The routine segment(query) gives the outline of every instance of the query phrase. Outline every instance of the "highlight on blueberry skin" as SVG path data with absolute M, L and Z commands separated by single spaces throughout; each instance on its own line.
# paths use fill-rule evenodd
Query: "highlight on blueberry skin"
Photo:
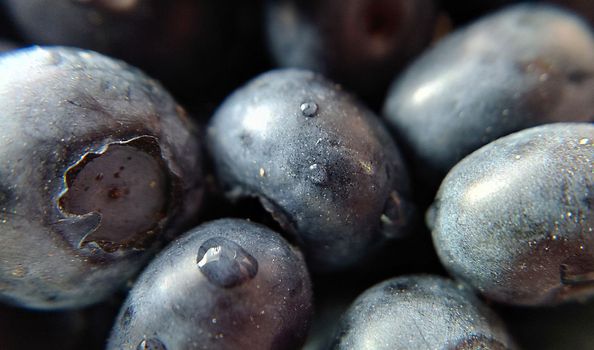
M 33 47 L 0 56 L 0 118 L 2 125 L 0 138 L 0 300 L 31 308 L 50 309 L 83 306 L 102 300 L 132 277 L 164 239 L 169 239 L 193 220 L 201 202 L 202 188 L 199 139 L 185 112 L 160 85 L 132 67 L 93 52 L 60 47 L 45 48 Z
M 587 123 L 555 123 L 524 130 L 500 139 L 481 148 L 467 157 L 452 169 L 443 182 L 433 205 L 427 216 L 437 252 L 443 264 L 452 274 L 476 288 L 486 297 L 502 303 L 521 305 L 549 305 L 594 296 L 594 125 Z
M 449 169 L 469 153 L 500 137 L 525 128 L 551 122 L 594 121 L 594 36 L 588 24 L 575 15 L 552 6 L 537 4 L 523 4 L 508 8 L 484 18 L 444 38 L 412 64 L 393 84 L 384 105 L 384 116 L 415 161 L 418 174 L 437 186 Z
M 498 350 L 515 349 L 516 347 L 498 316 L 473 294 L 472 289 L 464 285 L 442 277 L 426 275 L 410 275 L 391 279 L 373 286 L 357 298 L 341 319 L 340 324 L 332 345 L 331 349 L 445 349 L 466 350 L 485 349 Z
M 379 96 L 383 96 L 393 76 L 429 44 L 435 27 L 437 7 L 433 0 L 419 0 L 415 1 L 399 0 L 267 0 L 266 5 L 266 31 L 269 48 L 274 59 L 281 67 L 296 67 L 314 70 L 348 87 L 366 99 L 375 99 Z
M 280 235 L 264 226 L 239 219 L 222 219 L 204 224 L 191 230 L 173 242 L 154 259 L 140 276 L 123 306 L 114 326 L 107 348 L 116 350 L 161 349 L 297 349 L 304 341 L 312 314 L 312 294 L 309 276 L 302 255 L 285 241 Z
M 319 75 L 303 70 L 288 69 L 268 72 L 254 79 L 228 97 L 218 109 L 210 122 L 207 132 L 208 145 L 216 170 L 229 198 L 256 197 L 280 224 L 301 243 L 310 267 L 317 271 L 333 271 L 351 266 L 387 239 L 402 236 L 408 232 L 411 210 L 408 200 L 408 178 L 398 150 L 385 129 L 371 112 L 349 95 Z

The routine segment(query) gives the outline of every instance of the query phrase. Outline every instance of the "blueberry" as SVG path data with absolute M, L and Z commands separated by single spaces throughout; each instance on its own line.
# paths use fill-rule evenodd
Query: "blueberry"
M 267 4 L 266 19 L 268 43 L 273 57 L 281 66 L 305 68 L 317 71 L 345 85 L 367 99 L 375 99 L 384 94 L 392 76 L 429 44 L 432 35 L 436 17 L 436 6 L 432 0 L 411 1 L 403 0 L 311 0 L 304 1 L 289 0 L 269 0 Z
M 0 298 L 29 307 L 46 309 L 83 306 L 100 300 L 118 288 L 137 271 L 162 240 L 177 233 L 192 220 L 201 202 L 201 173 L 199 141 L 195 130 L 183 110 L 159 84 L 123 63 L 89 51 L 56 47 L 52 48 L 33 47 L 0 56 L 0 118 L 3 122 L 0 134 L 0 217 L 1 235 Z
M 240 219 L 222 219 L 204 224 L 186 233 L 158 255 L 140 276 L 125 302 L 117 319 L 108 344 L 108 349 L 275 349 L 289 349 L 298 348 L 306 334 L 312 311 L 312 294 L 310 280 L 302 256 L 276 233 L 263 226 Z
M 429 216 L 435 246 L 443 264 L 451 273 L 475 287 L 487 297 L 500 302 L 523 305 L 544 305 L 594 295 L 594 125 L 587 123 L 556 123 L 524 130 L 500 139 L 474 152 L 453 168 L 442 183 Z
M 549 6 L 525 4 L 515 6 L 489 16 L 445 38 L 413 64 L 393 85 L 384 106 L 384 116 L 416 160 L 418 174 L 428 183 L 437 185 L 448 170 L 463 157 L 485 144 L 509 133 L 540 124 L 558 121 L 594 121 L 594 37 L 589 27 L 574 15 Z
M 471 289 L 466 286 L 441 277 L 426 275 L 412 275 L 394 278 L 373 286 L 357 298 L 342 318 L 332 348 L 337 349 L 445 349 L 468 350 L 484 349 L 497 350 L 514 349 L 515 345 L 508 335 L 502 322 L 496 314 L 485 305 L 473 294 Z
M 248 196 L 257 197 L 283 228 L 293 234 L 302 245 L 312 268 L 318 271 L 330 271 L 353 265 L 386 239 L 405 234 L 409 225 L 410 206 L 406 198 L 408 190 L 408 178 L 398 151 L 384 128 L 370 111 L 325 79 L 309 71 L 286 69 L 266 73 L 256 78 L 230 96 L 219 108 L 210 122 L 207 136 L 209 148 L 220 179 L 226 188 L 228 196 L 235 199 Z

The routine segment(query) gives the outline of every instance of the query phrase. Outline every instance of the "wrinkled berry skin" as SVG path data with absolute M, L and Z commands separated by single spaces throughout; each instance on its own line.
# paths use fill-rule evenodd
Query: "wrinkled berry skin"
M 210 122 L 207 133 L 208 145 L 220 179 L 232 199 L 247 196 L 257 197 L 283 228 L 293 234 L 302 245 L 310 267 L 317 271 L 333 271 L 354 264 L 387 238 L 404 234 L 409 222 L 410 206 L 405 198 L 408 190 L 408 179 L 398 151 L 388 134 L 373 114 L 350 96 L 322 77 L 308 71 L 288 69 L 265 73 L 230 95 L 218 109 Z
M 507 334 L 504 325 L 497 315 L 480 301 L 469 287 L 441 277 L 426 275 L 414 275 L 394 278 L 376 285 L 359 296 L 343 316 L 331 349 L 442 349 L 471 350 L 480 349 L 503 350 L 516 348 L 513 342 Z
M 139 277 L 122 308 L 114 327 L 107 349 L 136 350 L 150 345 L 160 349 L 287 349 L 299 348 L 305 337 L 312 311 L 312 292 L 308 273 L 302 256 L 279 235 L 264 226 L 238 219 L 222 219 L 204 224 L 188 232 L 174 242 L 157 256 Z
M 436 6 L 433 0 L 408 1 L 404 0 L 269 0 L 266 4 L 266 30 L 270 51 L 276 62 L 283 67 L 295 67 L 313 70 L 345 85 L 367 100 L 383 96 L 393 76 L 428 45 L 433 33 L 436 17 Z
M 400 137 L 416 161 L 419 175 L 437 185 L 450 168 L 466 155 L 491 141 L 515 131 L 545 123 L 565 121 L 594 121 L 594 37 L 588 25 L 575 16 L 550 6 L 525 4 L 509 8 L 485 18 L 444 38 L 412 65 L 392 86 L 384 106 L 384 115 L 388 123 Z
M 594 172 L 594 125 L 586 123 L 556 123 L 524 130 L 500 139 L 483 147 L 467 157 L 452 169 L 443 182 L 428 217 L 436 249 L 443 264 L 452 274 L 473 286 L 487 297 L 503 303 L 522 305 L 544 305 L 562 302 L 594 294 Z
M 56 47 L 52 48 L 33 47 L 0 56 L 0 118 L 2 122 L 0 144 L 0 299 L 31 308 L 51 309 L 83 306 L 101 300 L 118 288 L 137 271 L 162 239 L 180 232 L 178 226 L 183 225 L 195 215 L 201 200 L 201 170 L 199 141 L 183 110 L 159 84 L 123 63 L 89 51 Z

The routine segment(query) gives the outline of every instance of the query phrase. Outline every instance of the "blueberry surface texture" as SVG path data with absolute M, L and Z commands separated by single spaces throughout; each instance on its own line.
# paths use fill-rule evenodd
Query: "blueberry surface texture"
M 445 37 L 410 66 L 393 84 L 385 102 L 383 114 L 416 165 L 416 173 L 436 188 L 448 170 L 467 154 L 500 137 L 522 129 L 550 122 L 594 121 L 594 35 L 588 24 L 573 14 L 548 5 L 523 4 L 510 7 L 480 20 Z
M 305 68 L 319 72 L 355 91 L 366 100 L 376 100 L 379 96 L 383 96 L 393 76 L 428 45 L 435 27 L 437 7 L 433 0 L 419 0 L 415 1 L 397 0 L 270 0 L 266 2 L 266 29 L 269 46 L 272 56 L 280 66 Z
M 472 289 L 464 285 L 442 277 L 426 275 L 411 275 L 391 279 L 373 286 L 357 298 L 341 319 L 337 333 L 331 349 L 389 350 L 394 349 L 439 349 L 472 350 L 482 349 L 503 350 L 516 348 L 499 317 L 473 294 Z
M 312 312 L 312 295 L 310 279 L 302 255 L 285 241 L 280 235 L 264 226 L 238 219 L 222 219 L 207 223 L 189 231 L 160 253 L 139 277 L 122 308 L 114 327 L 107 348 L 115 350 L 160 349 L 297 349 L 304 342 Z
M 33 47 L 0 56 L 0 197 L 0 300 L 33 308 L 50 309 L 85 306 L 103 299 L 122 285 L 138 270 L 164 238 L 180 233 L 182 227 L 193 220 L 201 202 L 202 188 L 199 138 L 184 111 L 160 85 L 132 67 L 93 52 L 59 47 L 45 48 Z
M 523 130 L 488 144 L 467 157 L 452 169 L 443 182 L 433 205 L 427 216 L 437 252 L 446 268 L 455 276 L 467 282 L 488 298 L 504 303 L 519 305 L 548 305 L 593 296 L 594 289 L 594 125 L 587 123 L 555 123 Z
M 405 235 L 409 226 L 411 207 L 406 197 L 408 193 L 408 178 L 398 150 L 385 129 L 371 112 L 349 95 L 319 75 L 304 70 L 287 69 L 268 72 L 254 79 L 227 98 L 213 116 L 207 131 L 208 144 L 218 175 L 230 198 L 256 197 L 286 231 L 301 243 L 311 268 L 323 272 L 333 271 L 353 265 L 387 239 Z

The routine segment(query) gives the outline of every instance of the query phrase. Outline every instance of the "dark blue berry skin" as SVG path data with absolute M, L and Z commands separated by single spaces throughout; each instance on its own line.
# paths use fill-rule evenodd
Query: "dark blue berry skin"
M 467 282 L 488 298 L 505 303 L 520 305 L 547 305 L 594 295 L 594 125 L 587 123 L 555 123 L 523 130 L 488 144 L 467 157 L 452 169 L 443 182 L 428 217 L 435 246 L 442 262 L 453 275 Z
M 107 349 L 132 350 L 148 348 L 168 349 L 296 349 L 304 342 L 312 312 L 312 295 L 310 279 L 302 256 L 279 235 L 266 227 L 240 219 L 223 219 L 204 224 L 190 231 L 175 241 L 158 255 L 139 277 L 122 308 L 114 327 Z
M 181 227 L 193 220 L 200 205 L 202 190 L 199 140 L 184 111 L 159 84 L 127 65 L 93 52 L 58 47 L 50 48 L 33 47 L 0 56 L 0 150 L 0 298 L 26 307 L 48 309 L 85 306 L 105 298 L 137 272 L 161 241 L 180 232 Z
M 316 71 L 348 87 L 366 100 L 375 100 L 378 96 L 383 96 L 393 76 L 428 45 L 434 30 L 436 18 L 436 6 L 433 0 L 410 1 L 404 0 L 311 0 L 304 1 L 288 0 L 269 0 L 266 4 L 266 28 L 269 47 L 273 57 L 280 66 L 304 68 Z
M 317 271 L 333 271 L 351 266 L 387 239 L 405 234 L 410 220 L 410 206 L 406 198 L 408 190 L 408 178 L 399 153 L 387 132 L 373 114 L 349 95 L 319 75 L 304 70 L 286 69 L 266 73 L 256 78 L 227 98 L 214 115 L 207 130 L 208 145 L 218 174 L 230 198 L 257 197 L 277 221 L 301 243 L 311 268 Z
M 415 161 L 418 174 L 428 182 L 437 185 L 450 168 L 466 155 L 485 144 L 509 133 L 540 124 L 563 121 L 594 121 L 594 36 L 586 24 L 574 15 L 550 6 L 524 4 L 509 8 L 484 18 L 446 37 L 414 63 L 392 86 L 384 105 L 384 116 Z
M 442 277 L 426 275 L 410 275 L 391 279 L 374 286 L 358 297 L 342 318 L 331 349 L 444 349 L 467 350 L 485 349 L 496 350 L 514 349 L 515 345 L 506 332 L 504 325 L 497 315 L 480 301 L 473 293 L 471 288 Z

